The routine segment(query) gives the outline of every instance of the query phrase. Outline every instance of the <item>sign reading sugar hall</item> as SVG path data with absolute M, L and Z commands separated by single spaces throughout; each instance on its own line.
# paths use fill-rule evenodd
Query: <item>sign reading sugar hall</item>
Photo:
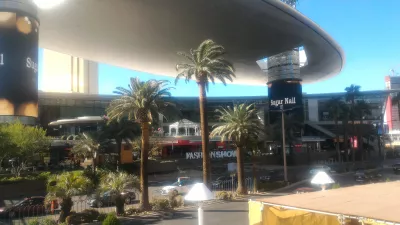
M 269 109 L 273 111 L 282 109 L 287 110 L 300 107 L 302 106 L 302 90 L 300 82 L 284 80 L 277 81 L 271 82 L 268 86 Z

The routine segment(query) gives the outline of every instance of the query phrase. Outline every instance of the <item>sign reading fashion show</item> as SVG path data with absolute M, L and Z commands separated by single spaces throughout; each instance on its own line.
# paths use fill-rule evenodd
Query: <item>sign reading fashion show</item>
M 26 15 L 18 13 L 0 12 L 0 99 L 0 115 L 37 117 L 38 113 L 38 41 L 39 23 L 34 19 Z
M 278 111 L 282 109 L 286 110 L 296 108 L 302 106 L 302 90 L 301 83 L 296 80 L 278 80 L 268 84 L 269 109 L 273 111 Z
M 231 158 L 236 157 L 236 151 L 234 150 L 227 150 L 223 151 L 211 151 L 210 154 L 210 158 Z M 187 152 L 186 155 L 186 159 L 202 159 L 202 152 Z

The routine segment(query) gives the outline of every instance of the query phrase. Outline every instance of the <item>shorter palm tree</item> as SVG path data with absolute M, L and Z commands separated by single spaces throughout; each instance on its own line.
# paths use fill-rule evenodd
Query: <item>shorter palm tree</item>
M 65 222 L 66 217 L 69 216 L 73 205 L 72 197 L 75 196 L 85 194 L 91 187 L 91 181 L 80 173 L 74 172 L 66 172 L 59 175 L 54 175 L 50 177 L 47 182 L 47 191 L 48 193 L 46 197 L 49 200 L 59 200 L 61 208 L 61 212 L 59 218 L 59 222 Z
M 140 189 L 140 182 L 138 178 L 137 177 L 124 172 L 116 173 L 111 172 L 104 176 L 102 179 L 99 187 L 101 192 L 110 192 L 111 196 L 115 196 L 116 210 L 117 214 L 120 215 L 124 213 L 124 201 L 123 197 L 121 193 L 122 193 L 128 189 L 133 189 L 131 188 L 138 190 Z
M 343 106 L 345 103 L 339 98 L 331 98 L 327 103 L 328 109 L 331 116 L 334 121 L 335 125 L 335 133 L 336 145 L 335 143 L 337 153 L 338 155 L 338 161 L 341 162 L 342 162 L 340 151 L 339 140 L 339 119 L 343 113 Z
M 100 134 L 96 133 L 83 133 L 78 139 L 76 143 L 74 145 L 71 151 L 76 157 L 84 158 L 89 159 L 87 158 L 92 159 L 92 163 L 93 171 L 94 173 L 96 170 L 96 163 L 99 150 L 101 145 L 100 142 Z
M 231 140 L 235 144 L 236 148 L 237 165 L 238 183 L 237 194 L 246 194 L 246 189 L 244 181 L 244 166 L 243 161 L 244 153 L 244 149 L 249 142 L 256 139 L 260 135 L 264 132 L 264 128 L 260 119 L 258 118 L 256 109 L 254 104 L 246 105 L 248 104 L 241 104 L 236 106 L 235 104 L 233 108 L 229 107 L 215 110 L 218 115 L 219 113 L 219 121 L 221 121 L 221 124 L 216 125 L 211 133 L 211 137 L 220 136 L 223 142 L 226 139 Z
M 135 138 L 140 136 L 140 128 L 139 124 L 133 122 L 126 119 L 124 119 L 120 121 L 113 119 L 115 120 L 111 120 L 107 118 L 106 117 L 107 124 L 103 128 L 101 134 L 104 140 L 105 139 L 115 140 L 117 147 L 118 160 L 117 161 L 117 167 L 118 169 L 120 164 L 121 158 L 121 154 L 122 142 L 128 143 L 132 142 L 130 141 Z

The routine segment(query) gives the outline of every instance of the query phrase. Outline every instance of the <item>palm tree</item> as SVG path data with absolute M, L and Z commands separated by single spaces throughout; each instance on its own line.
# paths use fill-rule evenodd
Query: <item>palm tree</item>
M 231 63 L 224 59 L 225 50 L 223 46 L 217 44 L 211 40 L 204 40 L 196 50 L 191 49 L 189 54 L 181 52 L 177 54 L 184 57 L 189 63 L 181 63 L 176 65 L 176 69 L 180 72 L 177 76 L 175 81 L 176 85 L 180 78 L 185 78 L 186 83 L 193 79 L 195 79 L 200 91 L 199 97 L 200 115 L 202 143 L 203 167 L 203 181 L 206 185 L 210 185 L 210 177 L 211 173 L 210 168 L 210 161 L 208 148 L 209 138 L 207 110 L 206 111 L 207 101 L 206 91 L 208 91 L 209 83 L 210 82 L 214 83 L 216 79 L 220 81 L 226 86 L 226 80 L 232 81 L 235 76 L 234 72 L 234 68 Z
M 110 192 L 111 196 L 115 196 L 116 210 L 116 214 L 120 215 L 124 213 L 124 200 L 121 193 L 122 193 L 128 189 L 138 189 L 140 188 L 140 184 L 139 179 L 135 176 L 130 175 L 124 172 L 116 173 L 110 172 L 112 173 L 109 173 L 103 177 L 100 183 L 100 187 L 99 187 L 101 192 Z
M 91 181 L 80 173 L 74 172 L 66 172 L 59 175 L 54 175 L 49 177 L 47 183 L 47 191 L 48 193 L 46 197 L 49 200 L 54 200 L 58 199 L 60 201 L 61 211 L 59 219 L 61 223 L 65 222 L 66 217 L 69 216 L 73 205 L 72 197 L 78 195 L 85 194 L 89 190 L 91 185 Z
M 355 109 L 355 113 L 360 120 L 360 125 L 358 131 L 359 149 L 362 155 L 362 161 L 364 158 L 363 138 L 363 137 L 366 130 L 364 124 L 363 125 L 364 116 L 372 114 L 370 105 L 363 100 L 359 100 L 356 102 Z
M 94 132 L 90 133 L 82 133 L 77 140 L 73 147 L 71 151 L 74 155 L 75 156 L 80 157 L 85 159 L 86 158 L 92 159 L 92 166 L 94 174 L 96 171 L 97 159 L 98 155 L 101 145 L 101 134 L 97 132 Z
M 149 210 L 150 208 L 148 190 L 148 179 L 147 170 L 149 146 L 150 128 L 150 124 L 158 119 L 158 116 L 161 110 L 165 107 L 172 104 L 164 99 L 171 96 L 170 91 L 172 87 L 168 87 L 169 82 L 164 80 L 149 80 L 144 82 L 139 80 L 139 78 L 131 78 L 129 88 L 117 87 L 115 93 L 120 95 L 120 97 L 112 101 L 106 110 L 108 115 L 111 120 L 116 120 L 120 121 L 121 119 L 126 118 L 131 121 L 134 120 L 140 124 L 141 128 L 141 160 L 140 183 L 141 196 L 140 199 L 140 208 L 144 210 Z
M 140 135 L 140 128 L 137 123 L 135 123 L 131 121 L 125 119 L 120 121 L 116 120 L 111 120 L 107 118 L 109 117 L 104 117 L 107 122 L 106 126 L 103 127 L 102 134 L 103 137 L 109 139 L 114 139 L 116 143 L 117 147 L 118 160 L 117 161 L 117 168 L 119 168 L 121 158 L 121 154 L 122 142 L 125 141 L 125 143 L 130 143 L 132 139 Z
M 346 157 L 346 162 L 349 162 L 348 144 L 348 124 L 350 116 L 350 110 L 347 104 L 343 104 L 342 107 L 342 113 L 341 117 L 343 126 L 344 146 Z
M 234 105 L 233 109 L 231 107 L 216 109 L 216 113 L 219 114 L 218 119 L 222 124 L 215 125 L 211 135 L 213 137 L 217 136 L 221 136 L 222 141 L 226 140 L 224 139 L 230 140 L 235 144 L 236 148 L 237 164 L 238 183 L 237 194 L 246 194 L 246 189 L 244 179 L 244 166 L 243 162 L 244 152 L 244 147 L 249 144 L 251 140 L 255 140 L 258 136 L 262 134 L 264 130 L 262 123 L 258 117 L 256 109 L 254 104 L 246 105 L 248 104 L 242 104 L 238 105 Z
M 333 118 L 335 124 L 335 128 L 336 132 L 335 131 L 336 139 L 336 150 L 338 155 L 338 159 L 340 163 L 341 161 L 341 157 L 339 145 L 339 126 L 338 124 L 339 118 L 343 113 L 343 106 L 345 103 L 339 98 L 331 98 L 327 103 L 328 109 L 330 114 Z
M 354 136 L 356 134 L 355 119 L 355 101 L 356 97 L 360 95 L 360 90 L 361 86 L 352 84 L 350 86 L 345 88 L 346 94 L 345 99 L 346 97 L 346 101 L 351 103 L 350 113 L 350 117 L 352 120 L 352 130 Z M 355 152 L 353 148 L 352 153 L 352 157 L 353 165 L 355 162 Z

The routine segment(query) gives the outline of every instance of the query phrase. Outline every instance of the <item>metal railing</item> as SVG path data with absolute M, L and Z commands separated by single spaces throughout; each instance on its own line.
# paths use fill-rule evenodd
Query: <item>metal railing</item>
M 16 205 L 4 208 L 4 211 L 0 212 L 0 225 L 4 224 L 27 225 L 45 224 L 48 225 L 57 224 L 61 211 L 60 203 L 56 208 L 52 208 L 50 204 L 42 205 L 44 204 L 30 204 L 24 205 Z M 90 223 L 94 221 L 98 221 L 100 216 L 106 214 L 116 211 L 115 202 L 116 201 L 104 199 L 101 200 L 97 199 L 94 202 L 93 199 L 86 196 L 75 196 L 72 201 L 73 203 L 70 216 L 84 223 Z M 136 199 L 131 199 L 125 201 L 125 211 L 139 203 L 138 199 L 139 195 L 136 195 Z

